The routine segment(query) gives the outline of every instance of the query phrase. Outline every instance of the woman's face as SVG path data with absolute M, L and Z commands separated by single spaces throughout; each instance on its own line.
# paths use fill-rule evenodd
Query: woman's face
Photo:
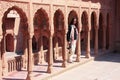
M 77 19 L 74 19 L 73 22 L 73 24 L 76 24 L 77 23 Z

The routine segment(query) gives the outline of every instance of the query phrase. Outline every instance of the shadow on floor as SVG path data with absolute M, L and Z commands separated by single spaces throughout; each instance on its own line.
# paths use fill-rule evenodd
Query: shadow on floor
M 94 59 L 96 61 L 102 61 L 113 62 L 120 63 L 120 53 L 107 53 L 103 55 L 101 55 L 101 56 Z

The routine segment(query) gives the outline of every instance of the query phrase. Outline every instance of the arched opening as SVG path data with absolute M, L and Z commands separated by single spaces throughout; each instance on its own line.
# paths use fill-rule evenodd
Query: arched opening
M 69 31 L 69 26 L 70 26 L 73 18 L 76 18 L 77 20 L 76 21 L 76 25 L 75 25 L 78 30 L 78 17 L 78 16 L 76 12 L 77 11 L 72 10 L 72 12 L 71 10 L 68 16 L 68 29 Z M 75 49 L 75 53 L 76 55 L 76 51 Z M 77 50 L 77 45 L 76 48 Z
M 49 19 L 47 14 L 45 10 L 41 8 L 42 9 L 37 10 L 37 11 L 34 16 L 34 30 L 41 30 L 39 31 L 37 32 L 42 32 L 50 30 L 49 29 Z
M 103 48 L 103 17 L 102 13 L 100 13 L 99 18 L 99 24 L 98 37 L 98 48 L 101 49 Z
M 78 29 L 78 16 L 76 12 L 77 11 L 71 10 L 73 11 L 70 11 L 68 18 L 68 26 L 69 26 L 73 18 L 76 18 L 77 20 L 76 28 L 77 27 Z
M 109 43 L 110 41 L 109 42 L 110 36 L 110 31 L 109 24 L 110 26 L 109 20 L 110 22 L 109 14 L 108 12 L 107 17 L 107 21 L 106 34 L 106 49 L 109 49 Z
M 6 39 L 6 51 L 9 52 L 14 52 L 14 38 L 11 34 L 7 34 Z
M 37 59 L 35 58 L 40 59 L 38 61 L 39 63 L 43 63 L 43 62 L 47 61 L 49 46 L 49 41 L 48 36 L 50 35 L 49 20 L 48 15 L 44 9 L 43 8 L 39 8 L 41 9 L 38 9 L 34 16 L 34 20 L 33 18 L 34 22 L 33 20 L 34 28 L 34 34 L 36 41 L 35 40 L 36 48 L 37 49 L 34 55 L 37 55 L 38 53 L 39 58 L 37 58 L 37 56 L 33 58 Z
M 88 16 L 86 11 L 85 10 L 82 14 L 81 21 L 82 25 L 81 36 L 81 48 L 82 54 L 85 54 L 87 46 L 87 42 L 88 34 L 87 36 L 88 28 Z
M 11 52 L 11 51 L 16 53 L 19 54 L 23 54 L 25 48 L 24 47 L 25 44 L 23 44 L 27 42 L 24 42 L 24 38 L 25 39 L 27 35 L 26 35 L 28 32 L 28 26 L 26 14 L 24 13 L 22 9 L 21 9 L 16 6 L 14 6 L 10 8 L 4 13 L 4 15 L 2 19 L 3 25 L 2 23 L 3 37 L 3 41 L 2 39 L 3 46 L 2 44 L 3 48 L 5 48 L 6 45 L 8 47 L 6 48 L 10 48 L 11 46 L 11 45 L 7 45 L 7 44 L 11 43 L 8 41 L 12 41 L 13 47 L 11 50 L 7 49 L 9 50 L 4 51 L 6 52 L 6 51 L 9 52 L 9 51 Z M 13 36 L 8 35 L 6 34 L 10 34 Z M 10 40 L 7 39 L 9 38 Z M 6 49 L 2 49 L 4 50 Z
M 90 38 L 90 46 L 92 53 L 94 51 L 95 45 L 95 35 L 96 37 L 95 33 L 96 21 L 96 13 L 94 12 L 92 12 L 91 17 L 91 25 Z
M 54 52 L 53 50 L 54 54 L 53 57 L 54 55 L 54 61 L 58 59 L 58 57 L 63 56 L 65 55 L 61 55 L 62 53 L 63 48 L 62 50 L 63 47 L 64 49 L 63 45 L 64 46 L 63 44 L 62 46 L 64 37 L 65 33 L 64 22 L 64 17 L 62 11 L 60 9 L 56 10 L 56 12 L 54 14 L 54 31 L 53 44 L 53 48 Z
M 1 74 L 5 75 L 5 73 L 8 74 L 6 73 L 14 71 L 18 70 L 21 70 L 22 66 L 23 68 L 24 63 L 22 58 L 24 57 L 19 57 L 19 56 L 24 54 L 24 51 L 26 51 L 28 46 L 26 45 L 27 41 L 28 33 L 28 23 L 26 15 L 23 11 L 23 10 L 16 6 L 14 6 L 12 7 L 7 9 L 7 10 L 4 14 L 4 16 L 2 18 L 2 26 L 3 38 L 1 44 L 2 42 L 2 51 L 1 49 L 3 62 L 2 64 L 4 68 L 2 68 L 6 71 L 4 74 L 4 72 Z M 26 53 L 27 55 L 27 52 Z M 9 59 L 6 59 L 7 58 Z M 7 64 L 9 65 L 6 65 Z M 10 70 L 7 70 L 8 69 Z
M 54 30 L 55 32 L 60 31 L 60 32 L 64 30 L 64 17 L 62 12 L 59 8 L 54 14 Z
M 38 48 L 38 46 L 35 36 L 33 36 L 32 41 L 32 47 L 33 53 L 36 52 L 37 52 Z

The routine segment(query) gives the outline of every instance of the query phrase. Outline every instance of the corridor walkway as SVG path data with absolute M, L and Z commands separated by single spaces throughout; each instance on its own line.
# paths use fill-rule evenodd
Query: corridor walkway
M 33 68 L 32 77 L 33 75 L 33 80 L 46 80 L 50 78 L 52 77 L 50 76 L 54 76 L 64 72 L 73 68 L 80 65 L 90 61 L 94 59 L 94 57 L 92 57 L 89 59 L 85 58 L 84 54 L 82 57 L 81 55 L 81 61 L 79 62 L 68 63 L 68 64 L 67 68 L 64 68 L 60 65 L 62 65 L 61 59 L 63 58 L 58 58 L 60 59 L 56 62 L 54 62 L 53 66 L 52 70 L 53 68 L 53 70 L 52 74 L 46 73 L 47 68 L 48 64 L 46 63 L 41 64 L 39 65 L 35 65 Z M 2 80 L 25 80 L 27 76 L 27 70 L 23 69 L 24 70 L 18 71 L 13 72 L 6 76 L 4 76 Z M 74 59 L 75 61 L 75 58 Z
M 80 66 L 68 71 L 63 73 L 63 74 L 53 77 L 52 78 L 51 80 L 120 80 L 120 53 L 116 53 L 112 54 L 114 53 L 111 53 L 107 54 L 95 59 L 95 61 L 90 61 L 90 62 Z

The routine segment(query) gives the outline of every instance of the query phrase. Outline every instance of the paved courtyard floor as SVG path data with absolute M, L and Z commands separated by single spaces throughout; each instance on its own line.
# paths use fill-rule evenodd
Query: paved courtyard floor
M 92 57 L 89 59 L 85 58 L 85 55 L 81 56 L 81 60 L 80 62 L 68 63 L 68 64 L 67 68 L 65 68 L 61 67 L 62 63 L 63 62 L 59 61 L 53 64 L 53 70 L 52 74 L 50 74 L 46 73 L 47 68 L 48 64 L 47 63 L 38 65 L 35 65 L 33 69 L 32 76 L 35 78 L 32 80 L 120 80 L 120 53 L 108 53 L 106 54 L 99 56 L 101 57 L 96 58 Z M 23 71 L 13 72 L 8 75 L 3 77 L 3 80 L 25 80 L 27 76 L 27 70 L 21 70 Z
M 111 53 L 107 53 L 109 54 L 102 55 L 102 56 L 97 58 L 93 61 L 91 61 L 87 63 L 73 69 L 65 72 L 57 76 L 53 77 L 51 77 L 51 80 L 120 80 L 120 53 L 113 53 L 115 54 Z
M 60 58 L 55 62 L 53 64 L 52 70 L 53 70 L 51 74 L 47 73 L 46 70 L 47 72 L 48 63 L 38 64 L 40 65 L 34 65 L 32 73 L 33 80 L 46 80 L 50 78 L 52 77 L 50 76 L 54 76 L 62 73 L 75 67 L 90 61 L 94 59 L 94 57 L 89 58 L 91 59 L 85 58 L 84 54 L 82 57 L 81 55 L 81 61 L 79 62 L 68 63 L 66 68 L 63 68 L 62 65 L 62 58 Z M 1 80 L 25 80 L 27 76 L 27 70 L 25 69 L 20 70 L 22 71 L 16 71 L 8 74 L 7 76 L 3 76 L 3 79 Z M 75 55 L 74 60 L 75 62 L 76 57 Z

